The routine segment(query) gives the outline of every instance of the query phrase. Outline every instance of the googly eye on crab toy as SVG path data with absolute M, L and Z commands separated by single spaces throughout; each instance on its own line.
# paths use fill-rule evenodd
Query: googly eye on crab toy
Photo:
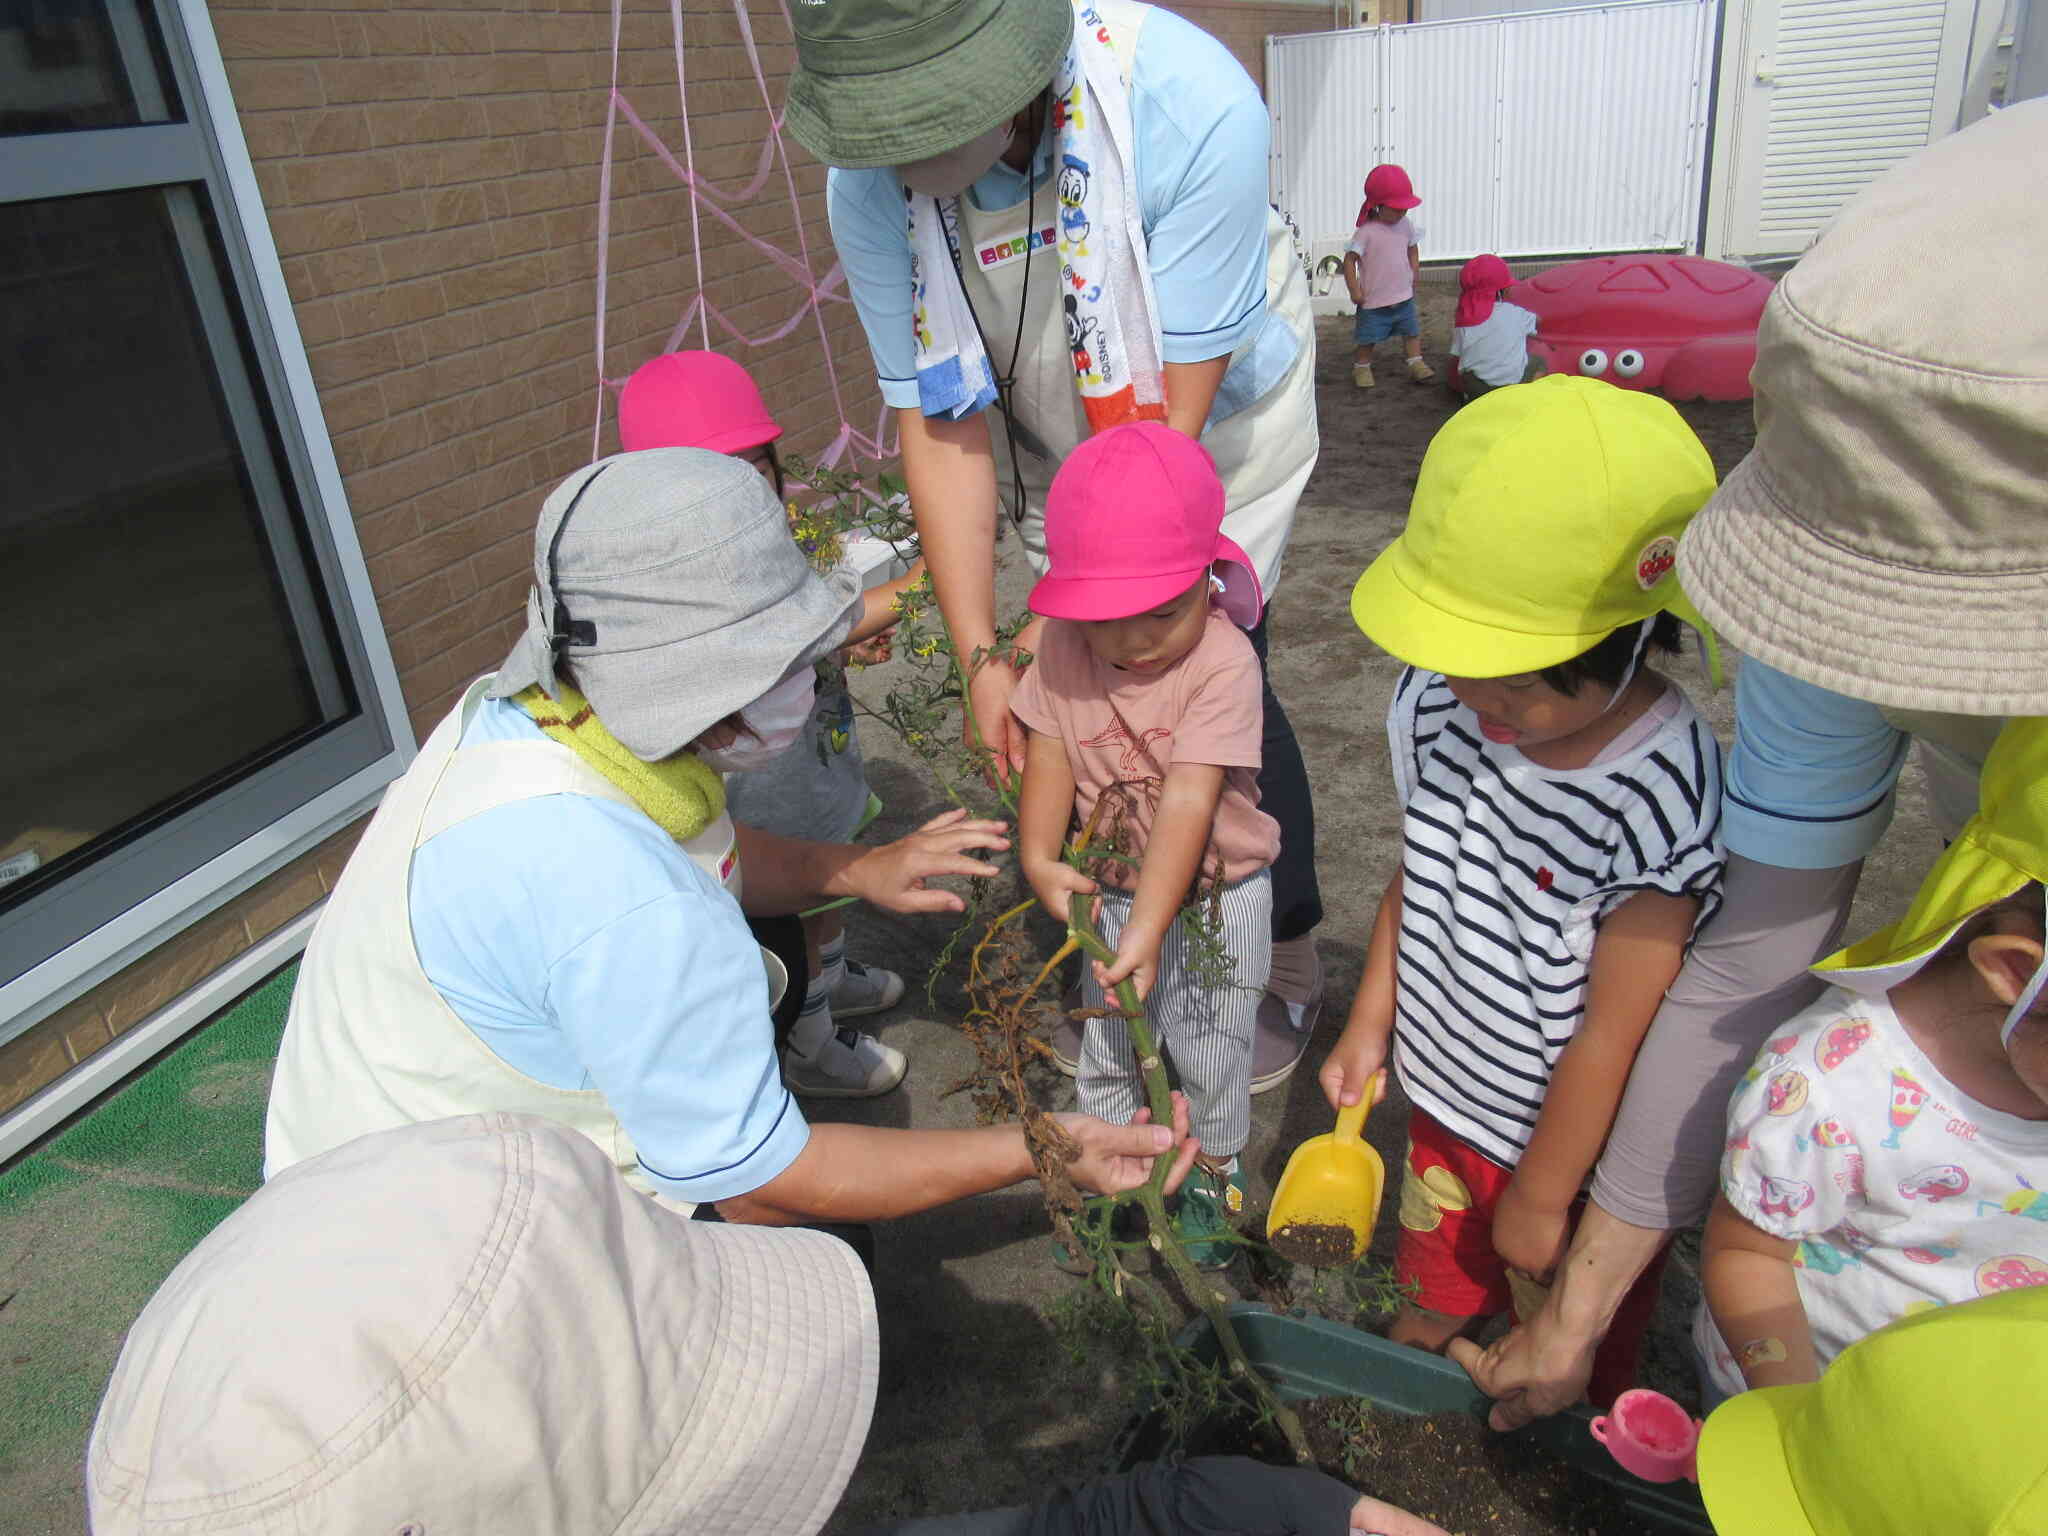
M 1592 258 L 1560 265 L 1514 285 L 1512 301 L 1538 316 L 1538 328 L 1529 348 L 1552 371 L 1603 379 L 1622 388 L 1659 390 L 1672 399 L 1738 400 L 1752 397 L 1748 377 L 1755 361 L 1757 323 L 1772 287 L 1771 280 L 1744 268 L 1685 255 L 1648 253 Z

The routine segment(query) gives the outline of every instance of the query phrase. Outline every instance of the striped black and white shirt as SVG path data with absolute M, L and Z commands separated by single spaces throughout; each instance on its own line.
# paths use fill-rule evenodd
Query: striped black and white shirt
M 1395 774 L 1404 809 L 1403 891 L 1397 955 L 1395 1070 L 1411 1100 L 1487 1157 L 1511 1169 L 1530 1140 L 1555 1063 L 1580 1023 L 1597 925 L 1610 909 L 1640 890 L 1699 897 L 1702 923 L 1718 905 L 1724 857 L 1720 835 L 1721 760 L 1719 744 L 1682 693 L 1673 714 L 1635 746 L 1585 768 L 1561 771 L 1537 766 L 1512 747 L 1486 741 L 1472 711 L 1455 700 L 1442 676 L 1410 670 L 1398 682 L 1387 720 Z

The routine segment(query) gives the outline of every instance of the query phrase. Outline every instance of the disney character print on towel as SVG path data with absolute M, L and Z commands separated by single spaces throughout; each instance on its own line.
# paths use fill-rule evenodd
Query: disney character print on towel
M 1062 299 L 1067 337 L 1077 373 L 1091 383 L 1100 381 L 1103 377 L 1101 370 L 1107 363 L 1099 344 L 1101 329 L 1099 320 L 1093 315 L 1082 315 L 1079 310 L 1079 302 L 1074 294 L 1068 293 Z
M 1087 255 L 1087 240 L 1092 228 L 1083 205 L 1089 183 L 1090 169 L 1087 163 L 1071 153 L 1062 155 L 1062 165 L 1056 180 L 1056 192 L 1060 207 L 1060 220 L 1063 238 L 1081 255 Z

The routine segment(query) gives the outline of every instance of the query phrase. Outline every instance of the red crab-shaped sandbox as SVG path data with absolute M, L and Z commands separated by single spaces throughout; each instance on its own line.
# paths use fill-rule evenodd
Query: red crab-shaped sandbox
M 1514 285 L 1509 300 L 1537 315 L 1540 324 L 1529 348 L 1553 372 L 1603 378 L 1623 388 L 1659 389 L 1670 399 L 1738 400 L 1750 398 L 1758 320 L 1773 285 L 1769 279 L 1743 268 L 1692 256 L 1644 253 L 1592 258 L 1564 264 Z

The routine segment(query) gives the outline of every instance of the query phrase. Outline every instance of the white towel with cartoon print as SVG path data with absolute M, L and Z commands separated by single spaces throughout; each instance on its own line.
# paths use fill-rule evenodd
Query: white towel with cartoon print
M 1078 386 L 1091 433 L 1125 421 L 1166 418 L 1161 343 L 1137 188 L 1129 98 L 1107 26 L 1093 5 L 1076 3 L 1073 39 L 1052 82 L 1062 308 Z M 907 198 L 913 274 L 913 317 L 921 411 L 928 416 L 962 417 L 981 409 L 995 393 L 992 369 L 959 285 L 955 200 L 912 195 Z
M 2048 1122 L 2025 1120 L 1980 1104 L 1952 1084 L 1914 1043 L 1887 1000 L 1863 998 L 1833 986 L 1769 1039 L 1731 1098 L 1721 1189 L 1739 1215 L 1775 1237 L 1795 1242 L 1794 1275 L 1821 1366 L 1876 1328 L 1930 1307 L 2048 1282 Z M 1729 1395 L 1745 1389 L 1740 1371 L 1703 1305 L 1695 1319 L 1695 1342 L 1716 1386 Z

